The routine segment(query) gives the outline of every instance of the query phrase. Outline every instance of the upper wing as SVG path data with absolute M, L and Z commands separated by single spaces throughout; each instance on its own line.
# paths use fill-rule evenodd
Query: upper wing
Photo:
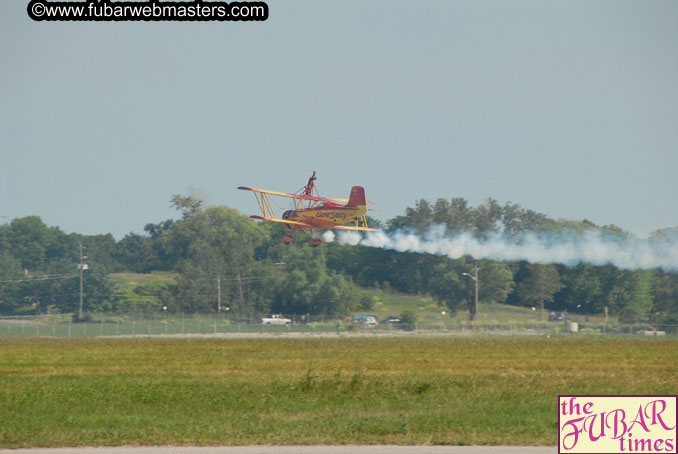
M 242 190 L 246 190 L 254 192 L 278 196 L 297 199 L 316 201 L 325 201 L 341 203 L 347 203 L 349 199 L 337 198 L 330 198 L 320 197 L 305 195 L 300 195 L 267 190 L 260 189 L 241 186 L 236 189 Z M 367 201 L 366 204 L 372 204 L 375 202 Z
M 341 202 L 345 203 L 348 202 L 348 199 L 340 199 L 319 197 L 306 195 L 300 195 L 280 192 L 240 186 L 238 189 L 243 190 L 278 196 L 296 199 L 308 200 L 317 201 L 324 201 Z

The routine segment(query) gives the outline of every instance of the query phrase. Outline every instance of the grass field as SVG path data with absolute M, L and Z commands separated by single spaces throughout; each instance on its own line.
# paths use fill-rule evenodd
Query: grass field
M 556 402 L 558 394 L 672 394 L 678 392 L 678 341 L 665 339 L 618 339 L 476 338 L 411 337 L 401 338 L 303 339 L 73 339 L 0 338 L 0 448 L 43 446 L 123 445 L 360 444 L 454 444 L 556 445 Z
M 127 272 L 111 273 L 109 276 L 110 280 L 116 289 L 125 290 L 132 290 L 137 286 L 142 283 L 150 281 L 167 282 L 173 282 L 178 277 L 178 273 L 166 271 L 154 271 L 150 273 L 137 273 Z

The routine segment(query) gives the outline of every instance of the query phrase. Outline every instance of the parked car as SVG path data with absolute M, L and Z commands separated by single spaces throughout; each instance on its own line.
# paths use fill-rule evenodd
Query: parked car
M 375 326 L 377 325 L 377 321 L 376 317 L 369 315 L 356 315 L 353 319 L 354 323 L 358 323 L 362 324 L 366 326 Z
M 385 317 L 380 321 L 380 324 L 399 324 L 401 321 L 400 317 L 393 315 L 389 315 Z
M 261 323 L 265 325 L 291 325 L 292 321 L 292 320 L 284 317 L 281 315 L 275 314 L 270 317 L 264 317 L 261 319 Z

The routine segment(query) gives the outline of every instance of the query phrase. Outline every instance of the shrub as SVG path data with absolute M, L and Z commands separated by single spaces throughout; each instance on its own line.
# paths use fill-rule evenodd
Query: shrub
M 83 323 L 90 322 L 94 319 L 90 313 L 84 312 L 81 317 L 78 313 L 74 313 L 72 316 L 72 322 L 75 323 Z
M 411 331 L 415 330 L 416 326 L 417 319 L 417 315 L 414 311 L 406 310 L 400 314 L 400 322 L 399 327 L 404 330 Z
M 365 311 L 369 311 L 373 309 L 374 305 L 374 297 L 371 295 L 365 293 L 361 293 L 358 300 L 358 308 Z

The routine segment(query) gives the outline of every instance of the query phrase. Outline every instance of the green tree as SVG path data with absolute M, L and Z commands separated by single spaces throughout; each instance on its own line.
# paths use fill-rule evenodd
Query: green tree
M 480 282 L 479 289 L 479 303 L 486 304 L 496 302 L 504 303 L 508 296 L 513 290 L 513 274 L 511 269 L 506 263 L 489 260 L 480 260 L 479 265 L 478 278 Z
M 151 238 L 134 233 L 129 233 L 122 239 L 116 243 L 111 254 L 112 258 L 121 265 L 123 269 L 139 273 L 148 273 L 155 268 L 157 261 Z
M 168 242 L 177 250 L 183 250 L 177 268 L 180 274 L 178 291 L 183 311 L 216 311 L 219 288 L 221 288 L 222 306 L 228 305 L 235 310 L 248 311 L 252 298 L 252 280 L 258 266 L 255 262 L 255 250 L 268 240 L 268 230 L 260 226 L 249 218 L 230 208 L 213 206 L 201 211 L 195 211 L 176 223 L 169 234 Z
M 544 225 L 549 221 L 549 217 L 531 210 L 522 208 L 520 205 L 509 202 L 503 206 L 501 216 L 503 227 L 503 232 L 505 236 L 511 239 L 516 239 L 528 232 L 537 232 L 542 230 Z
M 107 278 L 108 270 L 113 264 L 110 253 L 115 241 L 111 235 L 84 236 L 76 234 L 66 234 L 57 227 L 47 227 L 37 215 L 13 220 L 9 225 L 0 226 L 0 267 L 7 267 L 6 276 L 15 278 L 4 285 L 0 284 L 0 300 L 3 306 L 2 312 L 13 311 L 43 312 L 49 309 L 64 312 L 72 311 L 79 306 L 79 281 L 77 277 L 77 265 L 79 261 L 79 244 L 84 243 L 88 255 L 87 262 L 91 269 L 85 272 L 85 300 L 89 310 L 93 310 L 111 296 L 111 288 Z
M 658 272 L 655 283 L 653 294 L 654 305 L 652 311 L 659 314 L 659 322 L 664 323 L 678 325 L 678 274 Z
M 462 274 L 467 269 L 466 258 L 455 260 L 445 258 L 438 263 L 433 270 L 433 277 L 430 282 L 429 291 L 431 295 L 439 304 L 448 308 L 451 316 L 455 316 L 458 310 L 464 307 L 470 307 L 472 304 L 472 292 L 469 291 L 468 283 Z
M 466 267 L 465 278 L 467 293 L 471 295 L 471 288 L 473 296 L 468 298 L 469 306 L 470 320 L 476 320 L 478 315 L 475 311 L 479 309 L 475 304 L 475 286 L 478 285 L 478 305 L 496 302 L 505 302 L 508 296 L 513 291 L 513 274 L 510 268 L 506 263 L 489 260 L 483 260 L 478 262 L 478 273 L 476 278 L 475 271 L 475 265 Z
M 478 236 L 483 237 L 487 237 L 489 234 L 498 232 L 499 228 L 498 224 L 502 217 L 502 209 L 495 199 L 489 198 L 475 209 L 473 217 L 474 233 Z
M 412 229 L 421 235 L 425 235 L 428 231 L 432 224 L 433 218 L 433 210 L 430 204 L 425 199 L 420 199 L 415 204 L 415 208 L 407 207 L 405 211 L 405 215 L 401 217 L 397 217 L 388 222 L 388 232 L 394 232 L 400 230 L 405 230 Z
M 359 293 L 357 301 L 357 305 L 356 308 L 363 311 L 371 311 L 374 307 L 375 301 L 375 297 L 369 294 L 365 293 Z
M 21 307 L 22 303 L 19 293 L 21 286 L 21 280 L 26 278 L 22 272 L 21 264 L 20 260 L 12 256 L 7 250 L 0 252 L 0 313 L 5 314 L 10 314 L 14 313 Z
M 462 198 L 452 198 L 449 205 L 447 216 L 447 227 L 449 231 L 457 233 L 461 232 L 470 231 L 473 229 L 474 216 L 472 208 L 468 206 L 468 202 Z
M 446 200 L 448 199 L 440 198 L 436 200 L 433 206 L 432 221 L 434 225 L 446 225 L 447 223 L 450 211 L 450 203 Z
M 198 191 L 192 190 L 190 194 L 185 196 L 177 194 L 172 195 L 170 205 L 181 212 L 184 219 L 192 217 L 203 211 L 203 206 L 205 203 L 205 196 L 196 192 Z
M 160 301 L 156 297 L 149 295 L 141 295 L 130 289 L 116 291 L 112 299 L 111 310 L 116 313 L 125 314 L 148 314 L 161 312 L 162 308 Z
M 399 315 L 400 321 L 398 325 L 401 329 L 409 331 L 413 331 L 416 329 L 417 319 L 417 315 L 414 311 L 410 310 L 405 310 Z
M 7 235 L 7 240 L 10 254 L 20 260 L 22 268 L 31 271 L 40 271 L 45 269 L 47 251 L 52 242 L 53 232 L 43 222 L 38 216 L 30 216 L 22 218 L 18 218 L 11 221 Z
M 175 301 L 177 286 L 176 282 L 166 281 L 147 281 L 139 284 L 134 289 L 118 290 L 111 299 L 110 311 L 118 313 L 155 313 L 163 311 L 166 307 L 171 312 L 175 307 Z
M 616 280 L 608 296 L 608 300 L 611 312 L 618 315 L 621 323 L 634 323 L 647 320 L 653 305 L 653 290 L 656 280 L 653 270 L 641 270 L 629 271 L 626 270 L 618 272 Z
M 602 312 L 606 303 L 604 293 L 604 288 L 601 279 L 600 267 L 586 264 L 580 264 L 571 268 L 564 268 L 562 273 L 563 289 L 555 296 L 556 302 L 569 311 L 585 313 L 589 314 Z
M 116 262 L 113 256 L 115 251 L 116 241 L 110 233 L 106 234 L 86 236 L 79 238 L 74 234 L 72 239 L 67 243 L 68 251 L 71 257 L 77 260 L 79 257 L 71 252 L 73 249 L 77 252 L 77 241 L 81 241 L 84 247 L 84 253 L 88 256 L 86 262 L 94 266 L 101 267 L 108 272 L 118 271 L 121 269 L 120 264 Z M 65 250 L 63 255 L 69 255 Z
M 325 244 L 315 249 L 305 244 L 291 247 L 286 246 L 282 255 L 282 265 L 276 278 L 272 283 L 273 294 L 271 311 L 289 314 L 306 314 L 343 315 L 349 312 L 357 300 L 357 295 L 351 283 L 342 276 L 328 271 L 326 267 L 325 254 Z
M 107 310 L 108 306 L 107 304 L 114 293 L 107 270 L 103 267 L 93 265 L 88 270 L 84 272 L 83 289 L 83 308 L 85 312 L 102 312 Z M 70 279 L 64 280 L 59 288 L 61 292 L 60 296 L 55 296 L 52 301 L 56 308 L 61 312 L 77 312 L 79 308 L 79 278 L 75 277 Z
M 555 293 L 563 287 L 558 270 L 554 265 L 528 264 L 527 268 L 529 272 L 529 276 L 523 281 L 519 283 L 516 289 L 518 296 L 527 302 L 537 304 L 540 309 L 540 320 L 543 320 L 544 303 L 547 301 L 553 301 Z

